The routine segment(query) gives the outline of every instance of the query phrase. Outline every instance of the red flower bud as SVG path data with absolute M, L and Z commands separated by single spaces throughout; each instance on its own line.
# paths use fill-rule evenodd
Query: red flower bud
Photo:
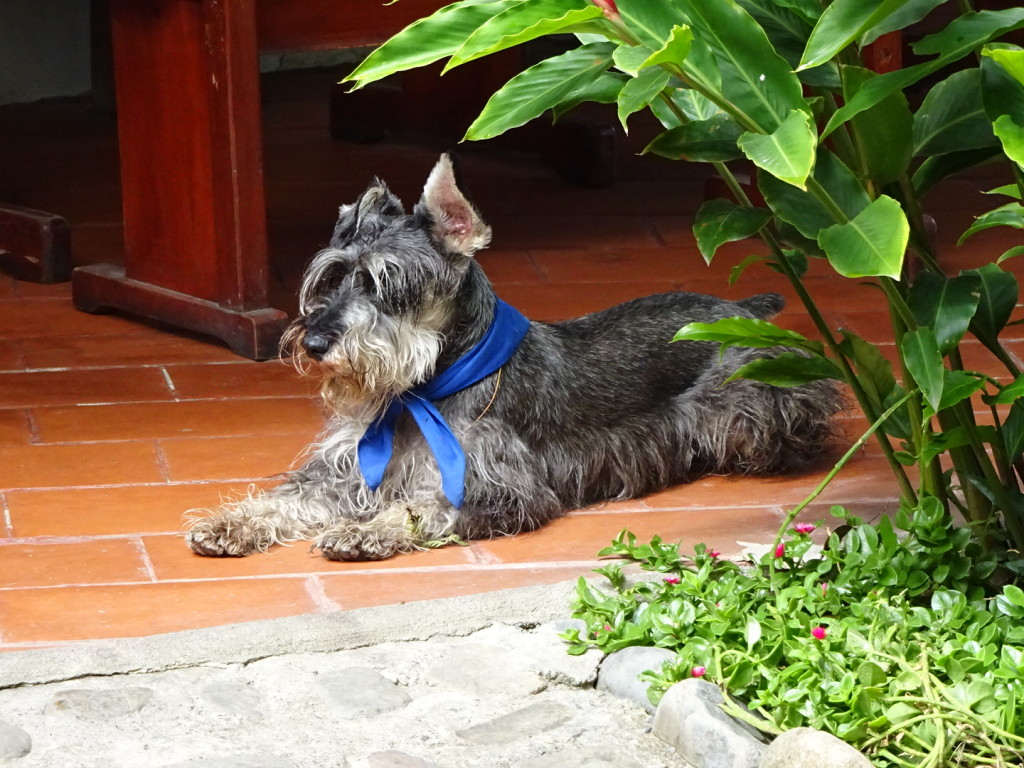
M 814 638 L 818 640 L 824 640 L 827 635 L 827 629 L 823 626 L 819 626 L 812 628 L 811 633 Z
M 691 671 L 692 677 L 697 678 L 703 677 L 706 673 L 706 666 L 694 666 Z

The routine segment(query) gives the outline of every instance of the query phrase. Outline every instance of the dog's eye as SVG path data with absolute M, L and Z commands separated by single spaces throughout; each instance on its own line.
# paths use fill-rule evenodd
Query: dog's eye
M 357 283 L 364 294 L 371 295 L 377 293 L 378 289 L 378 285 L 372 274 L 367 269 L 359 272 L 356 276 Z

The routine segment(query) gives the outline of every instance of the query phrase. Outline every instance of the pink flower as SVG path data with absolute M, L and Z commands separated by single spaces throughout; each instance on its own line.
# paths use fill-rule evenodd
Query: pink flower
M 677 577 L 666 577 L 662 580 L 667 584 L 674 585 L 680 583 L 680 579 Z
M 798 523 L 793 526 L 794 531 L 799 534 L 809 534 L 815 530 L 816 526 L 811 523 Z
M 811 629 L 811 633 L 814 638 L 818 640 L 824 640 L 827 635 L 827 629 L 823 626 L 817 626 Z
M 613 20 L 620 18 L 620 15 L 615 0 L 593 0 L 594 5 L 602 10 L 606 18 Z
M 603 628 L 606 631 L 610 631 L 612 630 L 612 626 L 609 624 L 605 624 Z
M 710 549 L 707 553 L 710 558 L 715 559 L 719 558 L 721 556 L 721 552 L 714 549 Z
M 785 553 L 785 544 L 781 541 L 777 546 L 774 553 L 774 558 L 781 558 Z
M 822 598 L 826 597 L 827 595 L 828 590 L 829 586 L 827 582 L 823 582 L 820 586 L 821 586 Z
M 706 666 L 694 666 L 691 671 L 692 677 L 697 678 L 703 677 L 706 673 Z

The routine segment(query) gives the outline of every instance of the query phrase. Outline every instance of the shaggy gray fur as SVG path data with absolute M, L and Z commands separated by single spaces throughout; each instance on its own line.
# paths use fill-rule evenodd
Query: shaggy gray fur
M 669 341 L 680 326 L 730 317 L 769 318 L 782 309 L 783 297 L 767 293 L 737 302 L 691 293 L 668 293 L 635 300 L 592 315 L 556 324 L 534 322 L 518 350 L 498 373 L 437 403 L 467 455 L 466 500 L 461 510 L 452 507 L 441 492 L 439 472 L 423 438 L 407 414 L 398 421 L 393 459 L 376 493 L 365 486 L 356 457 L 357 441 L 391 398 L 431 377 L 473 346 L 487 330 L 494 312 L 495 292 L 472 255 L 489 242 L 490 230 L 458 188 L 450 160 L 444 155 L 433 171 L 411 216 L 384 184 L 376 180 L 353 205 L 343 207 L 329 247 L 312 259 L 300 292 L 300 314 L 284 338 L 283 349 L 303 372 L 319 377 L 331 420 L 319 443 L 311 447 L 306 463 L 272 491 L 254 494 L 194 518 L 186 539 L 192 548 L 203 555 L 245 555 L 283 541 L 312 537 L 326 558 L 377 559 L 454 538 L 480 538 L 531 530 L 568 510 L 605 500 L 635 497 L 709 473 L 765 474 L 793 470 L 820 456 L 832 433 L 832 418 L 843 401 L 830 381 L 783 389 L 744 379 L 722 384 L 739 366 L 772 351 L 731 348 L 722 353 L 715 343 Z

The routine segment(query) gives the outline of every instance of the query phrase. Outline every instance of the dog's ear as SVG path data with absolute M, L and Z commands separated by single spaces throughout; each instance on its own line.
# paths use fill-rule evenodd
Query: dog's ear
M 356 205 L 350 204 L 348 205 L 342 205 L 339 209 L 338 218 L 329 242 L 329 248 L 341 248 L 351 236 L 356 226 L 357 219 L 356 212 Z
M 445 153 L 432 170 L 425 185 L 417 210 L 424 210 L 431 216 L 434 236 L 450 250 L 466 255 L 471 255 L 488 245 L 492 231 L 458 187 L 451 158 Z

